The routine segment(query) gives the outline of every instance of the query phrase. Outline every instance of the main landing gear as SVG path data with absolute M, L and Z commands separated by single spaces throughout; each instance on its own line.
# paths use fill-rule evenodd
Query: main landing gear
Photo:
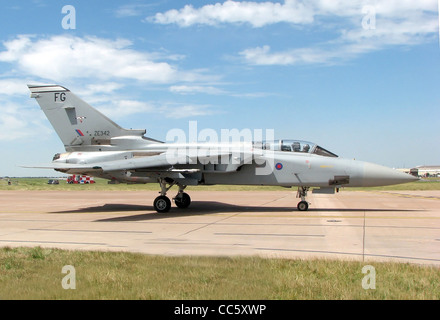
M 309 204 L 306 200 L 307 193 L 309 189 L 309 187 L 298 187 L 297 198 L 301 198 L 301 200 L 297 205 L 297 209 L 300 211 L 307 211 L 309 206 Z
M 161 195 L 157 197 L 154 201 L 153 205 L 155 210 L 159 213 L 164 213 L 169 211 L 171 207 L 171 203 L 170 199 L 166 195 L 166 194 L 170 188 L 176 184 L 178 185 L 179 189 L 178 193 L 174 199 L 173 199 L 177 207 L 182 208 L 186 208 L 190 206 L 191 200 L 190 196 L 184 192 L 186 186 L 178 184 L 174 181 L 167 181 L 167 179 L 160 179 L 159 184 L 160 182 L 161 189 L 160 193 Z

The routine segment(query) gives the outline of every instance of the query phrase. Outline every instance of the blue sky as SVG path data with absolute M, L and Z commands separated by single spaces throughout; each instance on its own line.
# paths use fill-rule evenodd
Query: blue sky
M 124 127 L 146 129 L 148 136 L 164 141 L 169 130 L 176 128 L 188 131 L 189 121 L 197 121 L 199 131 L 208 128 L 220 133 L 221 129 L 273 129 L 277 138 L 301 139 L 315 142 L 340 156 L 373 162 L 392 167 L 440 164 L 440 58 L 438 2 L 433 0 L 415 1 L 332 0 L 240 1 L 93 1 L 26 0 L 17 2 L 1 1 L 0 17 L 0 147 L 2 151 L 0 176 L 36 176 L 57 174 L 51 171 L 24 169 L 17 165 L 49 162 L 55 153 L 65 150 L 35 100 L 29 98 L 28 83 L 62 84 Z M 76 10 L 63 12 L 64 5 L 70 5 Z

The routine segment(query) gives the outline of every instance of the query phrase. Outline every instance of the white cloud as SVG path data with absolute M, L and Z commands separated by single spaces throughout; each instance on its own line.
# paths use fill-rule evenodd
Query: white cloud
M 366 4 L 371 5 L 375 7 L 378 14 L 384 15 L 390 17 L 399 17 L 403 18 L 406 16 L 411 16 L 419 13 L 424 11 L 437 12 L 438 8 L 438 2 L 435 0 L 420 0 L 416 1 L 412 0 L 389 0 L 385 1 L 377 0 L 366 1 Z
M 25 35 L 18 35 L 16 39 L 5 42 L 4 43 L 4 44 L 8 51 L 4 51 L 0 52 L 0 61 L 7 62 L 15 62 L 17 59 L 17 55 L 18 55 L 29 46 L 31 42 L 30 37 L 31 36 Z
M 124 5 L 118 8 L 115 12 L 116 17 L 120 18 L 138 16 L 142 14 L 141 8 L 142 10 L 142 6 L 138 5 L 128 4 L 130 5 Z
M 181 85 L 177 85 L 175 86 L 171 86 L 169 89 L 171 92 L 185 95 L 186 94 L 190 94 L 203 93 L 213 95 L 218 95 L 227 93 L 225 91 L 215 87 L 211 86 L 195 86 Z
M 63 35 L 40 39 L 29 35 L 19 35 L 14 39 L 3 43 L 6 50 L 0 52 L 0 61 L 12 63 L 24 74 L 51 80 L 57 82 L 81 78 L 106 80 L 107 79 L 130 79 L 155 83 L 171 83 L 177 81 L 191 81 L 204 78 L 199 72 L 187 71 L 181 71 L 176 67 L 166 62 L 155 60 L 157 54 L 137 51 L 130 48 L 132 43 L 125 39 L 111 40 L 94 37 L 83 38 Z
M 168 118 L 172 118 L 177 119 L 194 117 L 198 116 L 202 116 L 214 114 L 209 105 L 202 105 L 174 104 L 171 105 L 166 105 L 161 108 L 161 112 Z
M 362 16 L 362 8 L 367 7 L 375 7 L 377 14 L 389 17 L 400 17 L 411 16 L 414 12 L 427 11 L 437 11 L 437 0 L 422 0 L 418 1 L 410 0 L 296 0 L 286 0 L 282 3 L 274 2 L 238 1 L 228 0 L 224 2 L 205 5 L 199 8 L 195 8 L 191 5 L 186 5 L 179 10 L 173 9 L 147 18 L 148 21 L 160 24 L 176 24 L 182 27 L 186 27 L 197 24 L 214 25 L 229 23 L 241 24 L 246 22 L 254 27 L 260 27 L 281 22 L 295 24 L 312 24 L 318 16 L 337 17 L 353 17 L 357 19 Z
M 121 99 L 123 100 L 117 100 L 109 102 L 104 105 L 97 107 L 101 112 L 107 116 L 112 119 L 116 119 L 136 114 L 151 113 L 155 112 L 154 106 L 150 103 L 143 102 L 134 100 L 127 100 Z
M 3 114 L 0 118 L 0 129 L 1 127 L 0 136 L 0 141 L 3 140 L 7 141 L 22 138 L 30 135 L 28 128 L 27 130 L 28 123 L 22 119 L 15 116 L 7 113 L 3 113 Z
M 256 65 L 282 65 L 313 64 L 317 63 L 330 64 L 341 62 L 372 51 L 381 50 L 393 45 L 415 45 L 438 38 L 438 4 L 436 0 L 385 0 L 286 0 L 282 3 L 274 2 L 238 1 L 228 0 L 222 3 L 211 4 L 196 8 L 189 4 L 179 10 L 173 9 L 149 18 L 149 21 L 161 24 L 176 24 L 182 27 L 200 24 L 213 26 L 221 24 L 249 24 L 255 28 L 283 22 L 303 26 L 313 24 L 322 27 L 322 30 L 332 30 L 340 34 L 338 38 L 305 47 L 291 48 L 272 53 L 269 44 L 243 50 L 239 53 L 246 63 Z M 365 22 L 370 16 L 374 16 L 375 24 L 371 29 L 366 28 Z
M 11 79 L 0 79 L 0 97 L 3 95 L 11 96 L 20 95 L 24 95 L 29 93 L 28 87 L 27 87 L 25 82 L 21 79 L 17 79 L 13 78 Z
M 286 0 L 284 4 L 269 2 L 258 2 L 236 1 L 228 0 L 223 3 L 209 4 L 197 9 L 190 5 L 186 5 L 180 10 L 173 9 L 163 13 L 158 13 L 154 16 L 146 20 L 161 24 L 177 24 L 182 27 L 187 27 L 196 24 L 200 24 L 215 25 L 223 23 L 248 23 L 255 27 L 261 27 L 270 24 L 284 22 L 299 24 L 309 23 L 313 22 L 313 13 L 310 7 L 301 1 L 291 0 Z
M 126 4 L 119 7 L 115 10 L 115 14 L 117 18 L 122 18 L 139 16 L 143 15 L 143 12 L 147 9 L 151 7 L 157 6 L 157 4 L 153 3 L 147 3 L 149 4 L 141 3 L 143 4 L 137 3 L 133 3 L 135 4 Z
M 187 118 L 212 114 L 212 111 L 209 105 L 191 105 L 178 103 L 156 102 L 143 102 L 135 100 L 126 100 L 122 99 L 120 100 L 114 100 L 97 107 L 103 114 L 116 121 L 121 118 L 138 114 L 159 114 L 166 118 Z
M 246 61 L 247 63 L 255 65 L 285 65 L 308 64 L 328 64 L 337 59 L 341 59 L 344 53 L 340 51 L 342 50 L 314 48 L 305 48 L 293 49 L 280 52 L 272 53 L 269 45 L 264 45 L 266 46 L 247 49 L 239 53 Z
M 310 64 L 330 64 L 339 63 L 366 53 L 389 48 L 393 46 L 410 46 L 438 40 L 438 18 L 433 1 L 423 1 L 419 2 L 409 1 L 384 1 L 380 2 L 372 1 L 358 3 L 358 12 L 346 8 L 340 12 L 339 10 L 341 1 L 337 1 L 332 5 L 323 0 L 314 2 L 320 6 L 318 12 L 332 12 L 336 14 L 348 16 L 338 26 L 340 36 L 335 39 L 307 47 L 287 49 L 273 53 L 269 45 L 260 46 L 243 50 L 239 54 L 248 64 L 257 65 L 287 65 Z M 374 13 L 375 24 L 366 24 L 363 19 Z M 361 10 L 363 3 L 370 3 L 375 5 L 367 7 L 370 10 Z
M 76 94 L 86 100 L 90 103 L 97 102 L 95 101 L 100 101 L 105 97 L 107 97 L 103 99 L 108 100 L 108 95 L 113 95 L 116 91 L 124 87 L 123 83 L 109 82 L 100 82 L 96 83 L 85 84 L 85 88 L 81 88 L 75 89 L 75 94 Z
M 0 141 L 10 141 L 28 138 L 37 136 L 40 137 L 44 137 L 51 134 L 52 132 L 45 124 L 45 117 L 39 108 L 33 108 L 26 104 L 10 101 L 0 94 Z
M 183 95 L 200 94 L 200 93 L 204 94 L 213 95 L 224 95 L 233 97 L 244 98 L 260 98 L 265 97 L 271 94 L 264 92 L 256 92 L 250 93 L 242 92 L 238 93 L 221 89 L 211 86 L 198 86 L 178 85 L 169 87 L 170 92 Z
M 0 80 L 0 141 L 9 141 L 26 138 L 37 135 L 42 136 L 50 131 L 48 129 L 44 124 L 44 117 L 39 109 L 40 108 L 32 108 L 30 103 L 23 103 L 21 98 L 29 96 L 29 91 L 26 85 L 26 81 L 18 78 L 5 78 Z

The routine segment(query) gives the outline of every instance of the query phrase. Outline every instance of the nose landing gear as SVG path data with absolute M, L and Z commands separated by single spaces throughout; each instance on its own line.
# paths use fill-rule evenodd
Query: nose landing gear
M 309 206 L 309 204 L 306 200 L 307 193 L 309 189 L 309 187 L 298 187 L 297 198 L 301 198 L 301 200 L 297 205 L 297 209 L 300 211 L 307 211 Z

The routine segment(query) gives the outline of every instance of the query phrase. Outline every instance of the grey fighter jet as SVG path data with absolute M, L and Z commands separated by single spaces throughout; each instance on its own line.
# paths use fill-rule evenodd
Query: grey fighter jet
M 178 192 L 173 201 L 178 208 L 188 208 L 192 198 L 183 190 L 189 185 L 213 185 L 217 184 L 240 185 L 266 185 L 298 188 L 297 196 L 300 200 L 296 208 L 301 211 L 308 210 L 309 204 L 306 200 L 307 193 L 312 186 L 312 192 L 332 194 L 341 187 L 361 187 L 380 186 L 404 183 L 417 180 L 416 177 L 379 165 L 361 161 L 342 158 L 314 143 L 297 140 L 279 140 L 224 142 L 165 143 L 145 136 L 146 130 L 124 129 L 79 98 L 69 90 L 59 85 L 28 85 L 31 92 L 31 98 L 35 98 L 65 146 L 66 153 L 56 154 L 50 164 L 37 167 L 50 168 L 67 174 L 81 174 L 129 183 L 146 183 L 157 182 L 160 186 L 160 194 L 154 201 L 154 207 L 157 212 L 168 212 L 171 207 L 171 201 L 166 194 L 174 184 L 178 186 Z

